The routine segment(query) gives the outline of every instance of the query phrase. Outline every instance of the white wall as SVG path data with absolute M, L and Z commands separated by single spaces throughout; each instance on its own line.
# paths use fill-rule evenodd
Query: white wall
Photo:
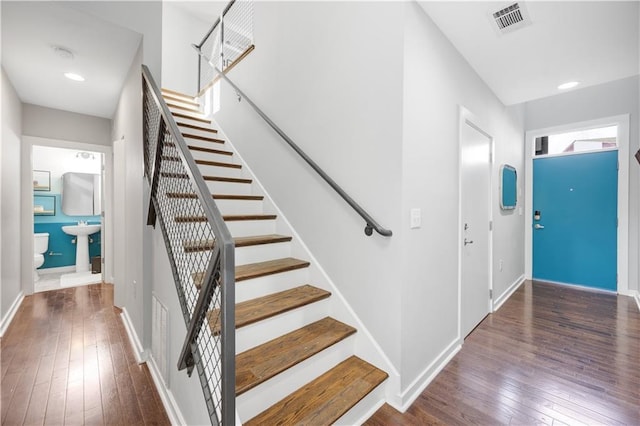
M 111 145 L 111 138 L 110 134 L 111 124 L 111 120 L 104 118 L 55 109 L 31 104 L 24 104 L 23 109 L 23 113 L 22 130 L 24 135 L 40 137 L 46 138 L 102 145 Z
M 0 145 L 0 197 L 1 201 L 0 210 L 0 280 L 0 318 L 4 324 L 8 311 L 22 293 L 21 278 L 21 253 L 20 249 L 21 209 L 20 185 L 21 163 L 22 104 L 3 67 L 1 71 L 2 137 Z
M 400 228 L 402 115 L 402 3 L 314 2 L 255 2 L 254 18 L 256 48 L 229 75 L 259 106 L 349 194 L 383 226 L 397 233 Z M 245 101 L 238 103 L 235 93 L 223 84 L 222 109 L 215 117 L 227 135 L 367 327 L 395 366 L 400 368 L 400 299 L 403 275 L 400 269 L 400 238 L 364 235 L 365 222 L 253 112 Z
M 255 11 L 256 49 L 229 76 L 343 187 L 383 225 L 394 230 L 393 238 L 365 237 L 362 233 L 362 221 L 282 143 L 229 88 L 223 85 L 222 108 L 216 119 L 389 357 L 402 374 L 401 404 L 416 389 L 414 381 L 427 378 L 430 364 L 440 362 L 443 351 L 458 343 L 458 105 L 463 105 L 487 123 L 497 146 L 494 168 L 494 292 L 498 297 L 523 275 L 523 217 L 516 212 L 504 214 L 499 210 L 498 187 L 499 165 L 506 162 L 515 166 L 523 177 L 523 107 L 505 108 L 416 3 L 257 3 Z M 422 208 L 422 228 L 409 231 L 409 209 Z M 503 272 L 496 272 L 500 258 L 505 262 Z
M 526 119 L 525 126 L 527 131 L 625 114 L 630 114 L 629 147 L 629 179 L 629 268 L 628 274 L 630 290 L 639 290 L 640 229 L 638 218 L 640 214 L 640 167 L 633 156 L 640 146 L 639 117 L 639 110 L 640 77 L 636 76 L 578 90 L 526 103 L 525 107 Z
M 407 386 L 422 373 L 428 376 L 430 363 L 438 359 L 444 349 L 458 340 L 458 208 L 459 162 L 458 107 L 464 106 L 483 122 L 494 140 L 495 156 L 492 178 L 494 237 L 494 295 L 499 296 L 524 273 L 523 246 L 524 238 L 523 217 L 516 212 L 504 213 L 499 209 L 498 187 L 499 167 L 501 163 L 510 163 L 523 177 L 523 121 L 522 108 L 506 109 L 497 98 L 419 6 L 412 2 L 406 4 L 405 26 L 403 156 L 403 196 L 402 207 L 403 221 L 398 237 L 402 238 L 402 321 L 402 367 L 403 389 L 408 392 L 417 391 Z M 422 228 L 409 230 L 410 208 L 420 208 L 422 212 Z M 498 259 L 504 259 L 504 272 L 497 272 Z M 517 186 L 522 188 L 522 179 Z
M 32 152 L 33 170 L 45 170 L 50 172 L 51 186 L 51 192 L 60 194 L 62 190 L 62 175 L 67 172 L 84 173 L 101 174 L 102 154 L 98 152 L 93 152 L 94 158 L 85 159 L 76 157 L 78 150 L 46 146 L 34 146 Z
M 150 287 L 149 276 L 145 274 L 144 262 L 143 237 L 146 228 L 145 205 L 143 190 L 142 116 L 141 62 L 142 58 L 142 47 L 140 47 L 134 59 L 124 85 L 113 119 L 113 126 L 110 139 L 115 140 L 124 139 L 124 167 L 119 158 L 114 166 L 115 170 L 125 171 L 125 186 L 114 187 L 114 200 L 118 205 L 114 206 L 117 212 L 123 212 L 122 216 L 117 213 L 114 218 L 115 237 L 114 246 L 114 266 L 115 304 L 127 310 L 136 333 L 143 343 L 150 338 L 144 331 L 149 326 L 144 322 L 150 320 L 150 315 L 144 315 L 151 307 L 150 298 L 145 299 L 145 287 Z M 119 205 L 120 201 L 124 201 L 124 205 Z
M 199 42 L 213 23 L 199 19 L 188 13 L 174 2 L 163 2 L 162 25 L 162 87 L 178 91 L 186 94 L 195 95 L 197 91 L 198 65 L 198 56 L 195 50 L 191 45 Z

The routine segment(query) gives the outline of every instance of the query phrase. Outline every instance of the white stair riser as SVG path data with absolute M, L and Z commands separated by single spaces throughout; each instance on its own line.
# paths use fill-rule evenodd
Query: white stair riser
M 233 168 L 198 164 L 198 168 L 199 168 L 203 176 L 231 177 L 236 178 L 245 178 L 242 169 Z
M 209 138 L 221 139 L 220 133 L 205 131 L 207 130 L 196 129 L 189 127 L 178 125 L 179 128 L 183 134 L 185 133 L 191 135 L 201 136 Z M 199 127 L 212 128 L 209 124 L 205 123 L 198 124 Z M 180 117 L 178 117 L 176 121 L 179 123 L 183 122 L 180 120 L 187 120 Z M 211 143 L 222 146 L 225 144 L 214 142 L 209 141 L 208 143 Z M 183 135 L 187 139 L 191 140 L 194 139 Z
M 361 424 L 373 415 L 378 408 L 380 408 L 385 401 L 385 395 L 384 391 L 386 382 L 383 382 L 368 394 L 351 409 L 341 417 L 334 423 L 334 426 L 350 426 L 358 424 Z
M 181 104 L 177 101 L 172 100 L 168 100 L 167 103 L 170 103 L 169 108 L 172 113 L 179 113 L 198 114 L 202 114 L 202 112 L 192 105 L 185 104 Z M 171 105 L 179 105 L 183 106 L 189 109 L 178 108 Z
M 277 402 L 319 376 L 350 356 L 353 352 L 353 343 L 350 337 L 330 347 L 297 365 L 285 371 L 236 398 L 236 402 L 242 421 L 246 421 L 254 417 Z
M 230 232 L 233 237 L 241 237 L 276 233 L 275 232 L 275 220 L 254 220 L 250 221 L 227 221 L 226 224 Z
M 260 200 L 236 200 L 216 199 L 215 202 L 218 207 L 223 215 L 230 215 L 253 214 L 261 214 L 263 211 L 263 202 Z
M 262 201 L 258 200 L 233 200 L 217 199 L 213 201 L 217 206 L 223 215 L 236 215 L 257 214 L 261 214 L 263 205 Z M 180 202 L 183 203 L 184 207 L 188 209 L 193 209 L 193 211 L 197 211 L 197 206 L 200 204 L 200 200 L 196 198 L 189 198 L 187 199 L 180 199 Z
M 235 248 L 235 257 L 236 265 L 246 264 L 264 261 L 273 260 L 290 256 L 291 250 L 291 244 L 288 242 L 280 242 L 282 243 L 263 244 L 259 245 Z
M 228 163 L 232 163 L 237 164 L 233 155 L 228 155 L 216 153 L 206 152 L 191 149 L 190 151 L 192 156 L 195 160 L 216 161 Z M 213 149 L 219 149 L 214 146 Z M 223 147 L 222 150 L 226 150 Z
M 325 299 L 262 321 L 236 329 L 236 353 L 240 353 L 290 332 L 328 316 L 328 301 Z
M 242 302 L 248 300 L 293 288 L 308 283 L 308 267 L 294 270 L 265 276 L 242 281 L 236 283 L 236 303 Z M 236 266 L 242 263 L 236 262 Z
M 210 193 L 223 194 L 248 195 L 252 195 L 252 189 L 251 184 L 244 183 L 228 182 L 210 181 L 206 181 L 207 186 L 209 189 Z
M 176 122 L 181 122 L 198 126 L 204 127 L 208 127 L 211 125 L 210 123 L 198 120 L 191 117 L 184 117 L 180 116 L 180 117 L 176 116 L 174 118 Z M 194 114 L 190 112 L 186 111 L 174 111 L 179 114 L 191 115 L 193 116 Z M 180 128 L 183 132 L 186 131 L 186 128 Z
M 165 97 L 165 101 L 168 105 L 169 104 L 186 107 L 187 108 L 192 108 L 199 109 L 199 106 L 191 104 L 192 100 L 185 101 L 177 100 L 175 99 L 182 99 L 182 97 L 175 95 L 167 94 L 167 97 Z M 174 107 L 170 106 L 170 109 L 174 109 Z

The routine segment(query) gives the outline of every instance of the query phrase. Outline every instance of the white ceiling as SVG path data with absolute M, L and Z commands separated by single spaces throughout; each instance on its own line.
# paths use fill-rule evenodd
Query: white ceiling
M 639 41 L 640 13 L 638 1 L 611 2 L 579 1 L 534 1 L 524 2 L 531 19 L 531 25 L 501 36 L 493 27 L 489 14 L 515 2 L 429 2 L 419 1 L 420 5 L 503 103 L 507 105 L 515 104 L 556 94 L 560 92 L 557 88 L 559 84 L 570 81 L 580 81 L 580 85 L 574 90 L 639 74 Z
M 640 13 L 638 1 L 609 2 L 578 1 L 560 2 L 525 2 L 532 24 L 514 32 L 500 35 L 493 29 L 489 13 L 510 4 L 505 2 L 421 2 L 422 7 L 504 104 L 509 105 L 557 94 L 559 83 L 575 80 L 582 82 L 576 89 L 639 74 L 639 31 Z M 2 0 L 2 64 L 23 102 L 108 118 L 112 117 L 122 85 L 141 39 L 140 34 L 105 21 L 82 11 L 71 2 L 39 2 Z M 177 5 L 200 19 L 214 21 L 227 2 L 175 1 Z M 75 53 L 74 60 L 66 60 L 54 55 L 53 45 L 65 46 Z M 83 75 L 88 79 L 81 84 L 67 79 L 62 74 L 72 70 Z
M 112 118 L 126 76 L 141 40 L 140 34 L 106 22 L 94 16 L 66 6 L 60 2 L 2 1 L 2 65 L 15 88 L 22 102 L 107 118 Z M 64 46 L 74 53 L 74 59 L 63 59 L 55 54 L 51 46 Z M 70 71 L 80 74 L 86 78 L 86 82 L 76 82 L 65 78 L 63 74 Z

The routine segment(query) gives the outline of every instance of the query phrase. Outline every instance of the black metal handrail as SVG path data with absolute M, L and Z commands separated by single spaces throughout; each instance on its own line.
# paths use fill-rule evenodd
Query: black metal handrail
M 366 224 L 364 231 L 367 236 L 371 236 L 374 230 L 380 235 L 388 237 L 392 236 L 392 231 L 384 228 L 350 196 L 329 176 L 322 170 L 318 164 L 314 161 L 277 125 L 234 83 L 227 77 L 225 73 L 212 64 L 210 59 L 205 55 L 197 45 L 192 45 L 200 57 L 205 59 L 216 73 L 234 89 L 238 95 L 246 100 L 261 118 L 308 164 L 365 220 Z
M 148 225 L 155 225 L 156 219 L 160 224 L 185 322 L 187 326 L 187 332 L 178 363 L 178 369 L 187 369 L 189 375 L 197 368 L 212 424 L 235 424 L 235 283 L 234 242 L 219 210 L 160 91 L 147 67 L 142 65 L 145 171 L 150 187 Z M 189 238 L 199 240 L 212 238 L 215 242 L 213 250 L 204 254 L 192 253 L 185 248 Z M 179 224 L 175 219 L 178 214 L 197 214 L 206 218 L 206 222 L 190 225 Z M 208 325 L 209 321 L 220 322 L 220 332 L 215 335 Z M 212 319 L 211 312 L 217 312 L 217 317 Z

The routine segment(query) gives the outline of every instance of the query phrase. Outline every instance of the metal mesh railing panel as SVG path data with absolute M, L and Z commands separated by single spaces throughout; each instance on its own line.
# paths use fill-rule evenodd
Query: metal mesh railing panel
M 154 100 L 149 88 L 147 85 L 143 85 L 144 89 L 143 94 L 143 131 L 145 143 L 144 156 L 145 174 L 150 184 L 153 174 L 154 164 L 158 138 L 158 133 L 160 126 L 161 115 L 158 107 Z
M 185 367 L 192 365 L 197 369 L 212 424 L 221 424 L 223 418 L 234 419 L 235 413 L 234 404 L 227 401 L 235 400 L 235 377 L 223 379 L 223 366 L 227 364 L 226 375 L 235 374 L 231 369 L 233 361 L 225 363 L 225 358 L 235 358 L 234 337 L 225 337 L 220 322 L 221 315 L 226 309 L 232 318 L 234 306 L 233 291 L 228 292 L 224 303 L 221 276 L 226 276 L 227 286 L 233 286 L 233 248 L 232 241 L 221 216 L 213 201 L 201 175 L 165 104 L 159 105 L 156 99 L 163 103 L 156 85 L 145 84 L 143 93 L 144 147 L 145 172 L 149 178 L 153 208 L 162 231 L 183 316 L 188 329 L 186 346 L 191 357 L 185 357 Z M 215 242 L 226 241 L 227 261 L 223 263 L 223 254 Z M 229 320 L 229 326 L 233 327 L 233 320 Z M 216 238 L 216 232 L 223 236 Z
M 222 70 L 228 67 L 244 53 L 253 43 L 253 1 L 236 1 L 228 11 L 223 20 L 224 39 L 223 48 L 223 54 L 224 62 Z
M 208 37 L 207 36 L 199 47 L 201 52 L 210 62 L 205 61 L 200 55 L 199 70 L 199 88 L 202 89 L 214 80 L 217 74 L 214 70 L 214 66 L 224 71 L 246 52 L 254 43 L 253 18 L 253 0 L 236 0 L 229 8 L 222 18 L 222 24 L 216 23 Z
M 205 85 L 212 81 L 216 75 L 214 67 L 220 68 L 221 64 L 221 42 L 220 38 L 221 34 L 221 27 L 219 24 L 201 46 L 201 50 L 213 63 L 209 63 L 201 58 L 199 62 L 200 70 L 199 77 L 200 75 L 200 88 L 205 87 Z

